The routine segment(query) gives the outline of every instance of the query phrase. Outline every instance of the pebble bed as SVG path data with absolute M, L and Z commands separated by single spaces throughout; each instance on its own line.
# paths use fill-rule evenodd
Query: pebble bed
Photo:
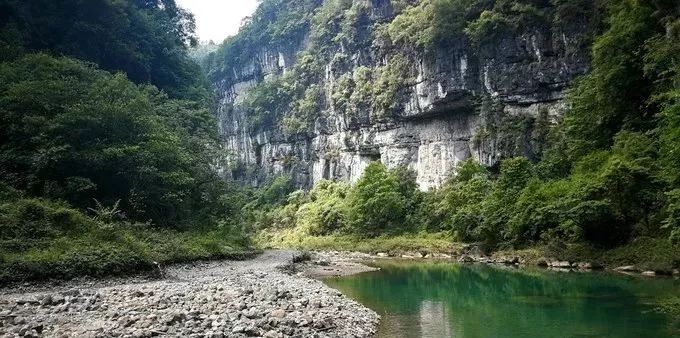
M 134 278 L 128 284 L 122 280 L 116 285 L 91 286 L 71 285 L 21 292 L 14 290 L 0 291 L 0 337 L 204 337 L 208 338 L 225 337 L 330 337 L 355 338 L 374 337 L 380 317 L 376 313 L 351 300 L 317 280 L 286 273 L 278 268 L 290 262 L 293 252 L 272 251 L 250 261 L 238 262 L 216 262 L 175 266 L 167 270 L 165 280 L 137 282 Z

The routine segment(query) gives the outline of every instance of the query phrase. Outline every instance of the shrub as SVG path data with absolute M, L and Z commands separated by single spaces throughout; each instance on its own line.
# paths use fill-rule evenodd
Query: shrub
M 455 237 L 463 241 L 475 240 L 480 228 L 484 222 L 481 212 L 482 204 L 488 197 L 492 188 L 492 184 L 481 172 L 472 176 L 468 176 L 469 172 L 465 173 L 465 169 L 463 174 L 456 177 L 453 184 L 445 188 L 445 199 L 451 212 L 450 221 L 451 227 L 454 232 Z M 468 167 L 471 165 L 464 165 Z
M 346 198 L 349 192 L 349 185 L 343 183 L 327 181 L 321 181 L 314 187 L 310 193 L 310 201 L 302 205 L 297 211 L 297 226 L 305 233 L 312 236 L 327 235 L 341 230 L 347 227 L 348 212 Z
M 42 240 L 54 238 L 68 234 L 75 234 L 90 229 L 94 224 L 93 220 L 76 210 L 71 208 L 63 203 L 53 202 L 42 199 L 33 199 L 19 198 L 21 199 L 10 201 L 0 201 L 0 240 Z
M 353 189 L 349 197 L 349 222 L 353 232 L 367 236 L 377 236 L 381 234 L 396 233 L 402 231 L 404 221 L 407 216 L 407 201 L 401 190 L 400 183 L 396 176 L 385 168 L 380 162 L 372 162 L 366 169 L 364 173 Z

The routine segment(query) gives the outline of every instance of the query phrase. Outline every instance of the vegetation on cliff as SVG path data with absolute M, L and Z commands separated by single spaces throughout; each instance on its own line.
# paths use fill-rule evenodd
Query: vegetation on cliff
M 576 247 L 582 245 L 598 250 L 607 250 L 621 246 L 666 241 L 669 245 L 650 244 L 649 251 L 664 250 L 666 259 L 655 265 L 661 272 L 679 267 L 680 238 L 678 178 L 679 110 L 680 67 L 680 20 L 677 6 L 671 1 L 614 0 L 593 2 L 547 1 L 432 1 L 407 2 L 392 21 L 367 30 L 376 35 L 375 40 L 403 51 L 414 47 L 425 53 L 434 46 L 446 44 L 447 39 L 469 39 L 481 48 L 503 34 L 523 34 L 543 25 L 557 25 L 569 21 L 592 21 L 595 28 L 582 42 L 592 44 L 591 71 L 574 84 L 568 98 L 570 106 L 564 118 L 555 123 L 546 117 L 531 122 L 535 133 L 533 142 L 541 143 L 528 158 L 515 151 L 525 140 L 507 139 L 503 151 L 505 157 L 496 168 L 484 168 L 472 162 L 465 162 L 440 190 L 419 192 L 412 176 L 406 169 L 388 170 L 379 163 L 371 164 L 355 186 L 334 182 L 322 182 L 310 192 L 294 192 L 280 205 L 261 208 L 255 222 L 268 239 L 277 231 L 284 236 L 306 236 L 341 235 L 370 237 L 425 232 L 448 232 L 454 240 L 483 243 L 487 248 L 519 248 L 537 245 Z M 407 76 L 393 73 L 396 82 L 381 81 L 375 77 L 375 68 L 356 68 L 363 74 L 340 77 L 332 104 L 343 111 L 381 106 L 381 102 L 396 104 L 386 110 L 400 109 L 398 98 L 381 100 L 378 96 L 404 86 Z M 526 124 L 506 116 L 479 131 L 514 138 L 512 129 L 502 122 Z M 372 78 L 379 93 L 366 95 L 358 90 L 358 78 Z M 347 6 L 335 16 L 341 23 L 353 13 L 351 2 L 326 2 Z M 494 98 L 489 96 L 479 108 L 483 112 L 493 110 Z M 292 114 L 289 107 L 283 107 L 279 114 Z M 400 55 L 394 52 L 383 68 Z M 487 116 L 491 119 L 504 114 L 498 111 Z M 320 9 L 316 15 L 328 15 L 328 9 Z M 327 33 L 330 25 L 316 28 Z M 353 101 L 355 97 L 366 98 L 367 102 Z

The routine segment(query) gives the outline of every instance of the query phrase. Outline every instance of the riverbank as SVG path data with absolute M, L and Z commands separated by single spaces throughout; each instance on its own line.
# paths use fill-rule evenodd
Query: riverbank
M 76 282 L 66 282 L 59 286 L 49 285 L 0 290 L 0 337 L 5 334 L 29 337 L 94 337 L 111 336 L 134 337 L 168 336 L 241 337 L 255 336 L 266 337 L 371 337 L 375 332 L 379 318 L 376 313 L 351 300 L 317 280 L 282 271 L 280 267 L 289 264 L 293 257 L 291 251 L 268 251 L 254 259 L 246 261 L 227 261 L 174 265 L 167 268 L 161 280 L 120 279 L 114 283 L 103 280 L 83 285 Z
M 320 252 L 354 252 L 350 255 L 367 254 L 366 259 L 390 257 L 413 259 L 427 258 L 436 259 L 453 259 L 465 262 L 498 263 L 496 264 L 543 266 L 554 268 L 590 270 L 595 269 L 610 269 L 628 273 L 643 273 L 647 275 L 665 275 L 680 274 L 680 247 L 672 244 L 666 239 L 639 238 L 630 243 L 610 249 L 599 249 L 583 244 L 553 244 L 521 249 L 497 250 L 486 254 L 476 245 L 456 242 L 444 233 L 407 235 L 390 237 L 364 238 L 344 235 L 318 236 L 301 236 L 285 231 L 260 233 L 255 240 L 260 246 L 280 249 L 290 248 Z
M 404 254 L 422 252 L 452 256 L 460 253 L 465 246 L 461 243 L 456 243 L 447 233 L 425 233 L 397 236 L 385 236 L 370 238 L 348 235 L 310 236 L 302 236 L 293 230 L 263 231 L 256 235 L 253 240 L 256 245 L 263 248 L 308 250 L 315 251 L 346 251 L 368 253 L 387 253 L 393 256 L 400 256 Z

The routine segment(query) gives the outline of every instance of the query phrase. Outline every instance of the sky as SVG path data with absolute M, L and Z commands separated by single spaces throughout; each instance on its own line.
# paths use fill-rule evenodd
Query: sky
M 191 11 L 195 16 L 197 27 L 197 34 L 202 41 L 213 41 L 220 44 L 226 37 L 234 35 L 237 33 L 243 19 L 253 13 L 257 6 L 257 0 L 176 0 L 176 3 L 182 7 Z

